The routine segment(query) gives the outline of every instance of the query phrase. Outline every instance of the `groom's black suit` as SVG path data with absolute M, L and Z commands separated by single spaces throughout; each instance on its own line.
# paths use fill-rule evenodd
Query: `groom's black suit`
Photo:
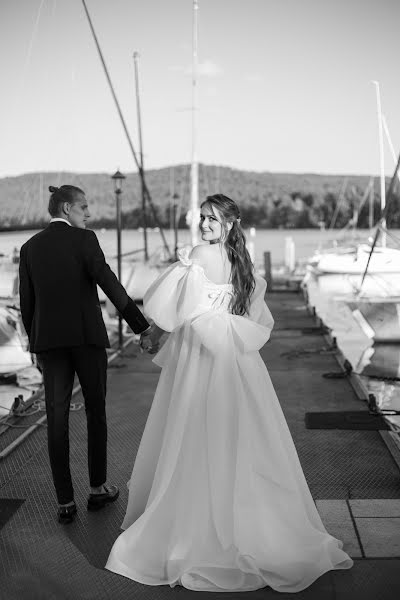
M 75 373 L 79 378 L 85 402 L 88 430 L 88 453 L 90 486 L 97 487 L 106 482 L 106 455 L 107 433 L 105 406 L 107 360 L 105 348 L 110 346 L 102 315 L 96 285 L 100 286 L 136 334 L 148 329 L 149 324 L 106 263 L 94 231 L 73 227 L 65 222 L 57 221 L 50 224 L 47 228 L 35 235 L 22 246 L 20 256 L 20 303 L 23 322 L 29 338 L 31 352 L 38 354 L 43 366 L 47 416 L 49 453 L 53 477 L 59 503 L 65 504 L 73 500 L 73 489 L 69 465 L 68 415 Z

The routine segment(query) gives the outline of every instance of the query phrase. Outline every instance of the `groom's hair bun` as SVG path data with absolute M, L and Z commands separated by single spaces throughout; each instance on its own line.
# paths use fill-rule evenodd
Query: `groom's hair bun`
M 75 186 L 69 185 L 63 185 L 59 187 L 51 186 L 48 188 L 51 193 L 48 206 L 48 210 L 51 216 L 54 217 L 60 216 L 61 211 L 63 203 L 67 202 L 71 204 L 78 200 L 80 195 L 84 195 L 85 194 L 83 190 Z

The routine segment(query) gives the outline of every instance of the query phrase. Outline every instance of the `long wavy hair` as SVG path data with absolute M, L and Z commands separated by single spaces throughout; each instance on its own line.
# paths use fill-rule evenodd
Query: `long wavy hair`
M 240 212 L 236 203 L 228 197 L 222 194 L 214 194 L 207 197 L 200 207 L 208 206 L 221 224 L 222 232 L 220 242 L 224 246 L 231 264 L 231 281 L 234 291 L 230 306 L 231 313 L 243 316 L 249 312 L 250 300 L 252 294 L 255 288 L 254 268 L 248 251 L 246 247 L 246 239 L 240 224 Z M 232 223 L 232 227 L 229 229 L 228 223 Z M 218 214 L 215 213 L 214 208 L 218 210 Z

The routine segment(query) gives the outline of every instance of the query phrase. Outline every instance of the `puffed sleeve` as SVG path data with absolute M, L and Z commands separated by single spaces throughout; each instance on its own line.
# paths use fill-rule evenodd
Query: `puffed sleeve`
M 171 332 L 194 314 L 200 300 L 204 286 L 204 276 L 200 266 L 188 258 L 188 251 L 182 251 L 178 254 L 179 260 L 170 266 L 158 279 L 154 281 L 145 293 L 143 301 L 144 313 L 156 323 L 164 331 Z
M 259 351 L 269 339 L 274 324 L 274 320 L 264 300 L 266 285 L 266 280 L 255 274 L 256 286 L 251 298 L 249 312 L 246 316 L 240 316 L 224 311 L 215 311 L 197 316 L 192 322 L 192 327 L 194 332 L 204 346 L 214 355 L 221 355 L 229 350 L 229 340 L 232 335 L 238 349 L 244 353 Z

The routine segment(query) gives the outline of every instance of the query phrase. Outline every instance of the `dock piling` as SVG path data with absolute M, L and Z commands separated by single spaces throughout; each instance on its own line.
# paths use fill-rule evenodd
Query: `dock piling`
M 267 290 L 272 291 L 273 286 L 272 271 L 271 256 L 271 252 L 267 251 L 265 252 L 264 253 L 264 266 L 265 276 L 264 276 L 267 283 Z

